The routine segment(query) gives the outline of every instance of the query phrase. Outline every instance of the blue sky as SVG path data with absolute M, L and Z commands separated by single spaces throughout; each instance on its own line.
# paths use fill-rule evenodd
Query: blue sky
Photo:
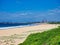
M 47 19 L 49 21 L 60 21 L 60 0 L 0 0 L 0 22 L 25 22 L 36 21 L 40 21 L 44 19 Z

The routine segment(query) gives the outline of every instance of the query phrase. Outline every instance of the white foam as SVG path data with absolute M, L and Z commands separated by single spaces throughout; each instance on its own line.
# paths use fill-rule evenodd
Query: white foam
M 1 30 L 6 29 L 16 28 L 20 28 L 30 26 L 38 25 L 36 24 L 31 24 L 29 25 L 24 25 L 16 26 L 6 27 L 2 27 L 0 28 Z
M 26 25 L 22 26 L 17 26 L 5 27 L 1 27 L 0 29 L 6 29 L 15 28 L 19 28 L 28 26 L 29 25 Z
M 20 28 L 30 26 L 32 25 L 25 25 L 23 26 L 17 26 L 5 27 L 1 27 L 0 29 L 7 29 L 16 28 Z

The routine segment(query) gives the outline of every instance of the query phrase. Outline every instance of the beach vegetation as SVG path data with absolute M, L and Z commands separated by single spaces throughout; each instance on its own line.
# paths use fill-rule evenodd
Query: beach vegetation
M 60 26 L 57 28 L 51 29 L 47 31 L 45 31 L 41 33 L 36 33 L 30 34 L 24 42 L 17 45 L 60 45 Z

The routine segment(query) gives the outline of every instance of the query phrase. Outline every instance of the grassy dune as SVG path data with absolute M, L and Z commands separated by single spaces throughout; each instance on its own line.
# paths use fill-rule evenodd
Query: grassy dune
M 51 30 L 40 33 L 30 34 L 24 42 L 17 45 L 60 45 L 60 25 L 58 28 L 52 29 Z

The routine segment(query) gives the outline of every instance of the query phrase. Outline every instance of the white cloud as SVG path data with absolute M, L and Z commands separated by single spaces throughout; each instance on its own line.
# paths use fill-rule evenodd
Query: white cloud
M 25 16 L 26 17 L 31 15 L 33 13 L 29 12 L 20 12 L 12 13 L 4 12 L 0 12 L 0 17 L 4 17 L 5 18 L 6 17 L 11 18 L 15 18 L 24 17 Z
M 3 19 L 6 20 L 6 19 L 9 19 L 9 20 L 15 20 L 15 19 L 17 20 L 18 19 L 20 20 L 20 19 L 33 19 L 34 20 L 36 19 L 36 20 L 39 20 L 43 18 L 47 18 L 48 19 L 48 18 L 51 18 L 52 19 L 53 18 L 54 19 L 55 18 L 55 19 L 58 19 L 60 15 L 60 9 L 59 8 L 53 9 L 52 10 L 49 10 L 45 12 L 29 12 L 28 10 L 27 12 L 16 12 L 16 13 L 9 13 L 9 12 L 0 12 L 0 19 Z M 53 17 L 51 18 L 51 17 Z

